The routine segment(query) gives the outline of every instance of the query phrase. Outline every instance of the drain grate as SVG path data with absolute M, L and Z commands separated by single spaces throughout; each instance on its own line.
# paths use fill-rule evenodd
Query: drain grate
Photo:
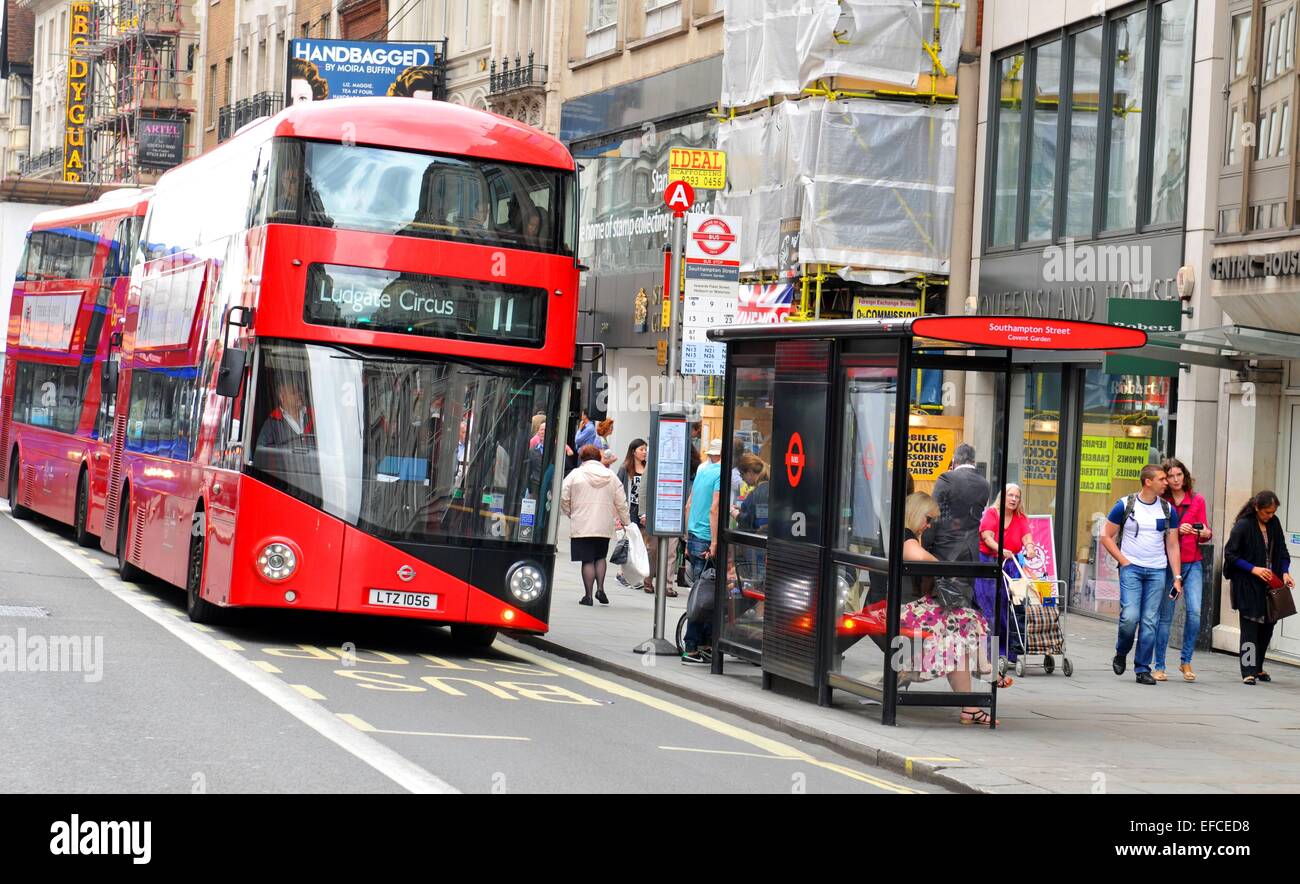
M 26 617 L 32 618 L 49 617 L 50 613 L 47 609 L 37 606 L 9 605 L 0 605 L 0 618 L 7 617 L 21 618 Z

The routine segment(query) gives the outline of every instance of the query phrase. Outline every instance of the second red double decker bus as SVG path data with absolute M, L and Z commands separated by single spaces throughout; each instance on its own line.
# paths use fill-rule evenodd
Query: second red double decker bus
M 575 348 L 578 283 L 575 176 L 573 158 L 560 142 L 518 122 L 442 102 L 379 97 L 302 104 L 245 128 L 227 143 L 161 177 L 148 214 L 125 319 L 103 548 L 116 554 L 125 577 L 140 569 L 187 589 L 189 616 L 202 623 L 231 607 L 263 606 L 405 616 L 450 623 L 461 639 L 489 643 L 499 629 L 545 631 L 549 611 L 559 480 L 556 445 L 567 411 Z

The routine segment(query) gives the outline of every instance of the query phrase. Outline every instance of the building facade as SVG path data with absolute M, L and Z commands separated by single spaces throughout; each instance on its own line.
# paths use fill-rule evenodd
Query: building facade
M 581 213 L 579 243 L 581 261 L 591 269 L 584 276 L 579 327 L 581 340 L 602 342 L 609 348 L 606 368 L 614 380 L 611 416 L 616 420 L 614 445 L 621 450 L 635 438 L 648 436 L 650 408 L 661 372 L 657 347 L 666 336 L 659 309 L 665 275 L 663 255 L 669 216 L 662 204 L 669 147 L 716 147 L 718 122 L 715 111 L 720 93 L 723 43 L 721 3 L 687 1 L 653 4 L 594 1 L 565 4 L 566 21 L 552 56 L 563 69 L 559 134 L 580 163 Z M 710 204 L 709 193 L 697 193 L 697 206 Z
M 29 154 L 32 111 L 32 65 L 34 46 L 34 15 L 31 10 L 20 7 L 15 0 L 6 0 L 3 25 L 3 39 L 0 51 L 3 55 L 3 69 L 0 73 L 0 178 L 16 175 Z
M 293 2 L 270 0 L 219 0 L 201 5 L 202 52 L 198 60 L 199 125 L 202 135 L 196 141 L 203 152 L 234 134 L 244 123 L 282 109 L 287 84 L 289 41 L 295 38 L 332 38 L 338 35 L 338 16 L 329 0 L 297 0 Z

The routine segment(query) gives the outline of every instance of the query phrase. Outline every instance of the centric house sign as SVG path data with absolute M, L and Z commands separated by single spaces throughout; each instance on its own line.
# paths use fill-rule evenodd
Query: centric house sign
M 1269 276 L 1279 277 L 1300 275 L 1300 250 L 1291 250 L 1255 255 L 1241 255 L 1225 256 L 1212 259 L 1210 263 L 1210 277 L 1216 280 L 1241 280 L 1261 278 Z

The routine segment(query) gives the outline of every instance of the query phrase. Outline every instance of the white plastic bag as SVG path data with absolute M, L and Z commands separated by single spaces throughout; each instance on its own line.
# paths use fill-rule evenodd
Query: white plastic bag
M 628 557 L 626 562 L 622 567 L 624 578 L 633 585 L 643 582 L 645 578 L 651 576 L 648 553 L 640 531 L 636 526 L 629 526 L 625 532 L 628 543 Z

